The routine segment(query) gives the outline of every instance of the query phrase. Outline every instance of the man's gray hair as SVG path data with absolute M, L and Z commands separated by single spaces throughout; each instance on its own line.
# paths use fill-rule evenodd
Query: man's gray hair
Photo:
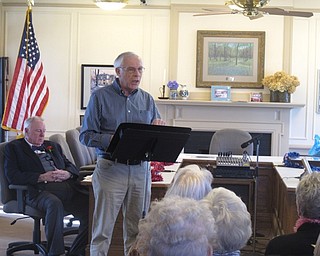
M 134 56 L 140 59 L 141 62 L 141 58 L 136 54 L 132 52 L 124 52 L 122 53 L 115 59 L 114 64 L 114 68 L 118 68 L 121 67 L 124 59 L 131 56 Z
M 23 133 L 25 133 L 25 129 L 30 127 L 33 122 L 36 121 L 41 120 L 39 121 L 43 121 L 45 120 L 41 117 L 39 116 L 34 116 L 27 118 L 24 122 L 24 129 Z

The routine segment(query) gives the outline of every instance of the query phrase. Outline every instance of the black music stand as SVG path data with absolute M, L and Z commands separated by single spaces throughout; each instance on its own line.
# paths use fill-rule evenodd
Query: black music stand
M 254 192 L 255 190 L 254 199 L 254 211 L 253 230 L 253 251 L 255 254 L 256 250 L 256 244 L 257 230 L 256 232 L 257 226 L 257 209 L 258 191 L 258 186 L 259 168 L 259 157 L 260 141 L 260 137 L 262 136 L 257 136 L 257 137 L 253 139 L 256 141 L 256 158 L 255 173 L 254 182 L 255 180 L 255 185 Z
M 191 129 L 192 128 L 154 125 L 135 123 L 122 123 L 118 127 L 106 152 L 109 156 L 111 160 L 124 162 L 129 161 L 148 161 L 171 162 L 175 162 L 175 161 L 181 152 L 187 141 L 190 135 Z
M 255 173 L 253 178 L 254 180 L 254 207 L 253 226 L 253 251 L 255 254 L 256 248 L 256 241 L 257 231 L 256 233 L 257 225 L 257 210 L 258 190 L 258 186 L 259 166 L 259 155 L 260 143 L 260 139 L 263 135 L 261 134 L 257 136 L 242 144 L 241 147 L 244 148 L 251 144 L 252 143 L 256 142 L 256 158 Z
M 114 161 L 124 163 L 132 161 L 148 161 L 171 162 L 175 162 L 189 138 L 191 132 L 191 128 L 183 127 L 166 126 L 135 123 L 122 123 L 118 127 L 106 152 L 109 158 Z M 144 205 L 143 218 L 145 215 L 146 209 L 146 192 L 145 191 Z M 146 175 L 145 190 L 147 189 L 147 173 Z

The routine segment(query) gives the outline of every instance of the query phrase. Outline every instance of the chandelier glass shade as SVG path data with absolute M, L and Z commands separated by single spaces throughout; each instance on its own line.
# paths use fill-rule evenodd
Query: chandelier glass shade
M 256 16 L 260 15 L 259 14 L 258 8 L 260 8 L 268 4 L 269 0 L 227 0 L 225 4 L 231 9 L 236 12 L 240 12 L 244 14 L 243 15 L 251 17 Z
M 94 0 L 95 4 L 100 8 L 104 10 L 112 11 L 113 10 L 117 10 L 121 9 L 127 5 L 127 0 Z
M 259 8 L 264 6 L 270 1 L 268 0 L 230 0 L 232 1 L 227 1 L 231 4 L 233 3 L 235 5 L 241 8 L 245 8 L 243 9 L 250 8 Z

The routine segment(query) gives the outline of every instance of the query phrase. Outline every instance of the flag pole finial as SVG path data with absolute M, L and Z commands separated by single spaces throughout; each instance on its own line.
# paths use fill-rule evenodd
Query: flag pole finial
M 34 7 L 34 0 L 27 0 L 28 8 L 31 9 L 32 7 L 33 5 Z

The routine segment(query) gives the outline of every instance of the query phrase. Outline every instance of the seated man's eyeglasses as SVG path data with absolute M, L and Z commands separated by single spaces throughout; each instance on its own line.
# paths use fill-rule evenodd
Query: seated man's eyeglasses
M 135 67 L 120 67 L 118 68 L 122 69 L 127 72 L 131 74 L 133 74 L 137 71 L 141 74 L 144 72 L 145 68 L 143 67 L 133 68 Z

